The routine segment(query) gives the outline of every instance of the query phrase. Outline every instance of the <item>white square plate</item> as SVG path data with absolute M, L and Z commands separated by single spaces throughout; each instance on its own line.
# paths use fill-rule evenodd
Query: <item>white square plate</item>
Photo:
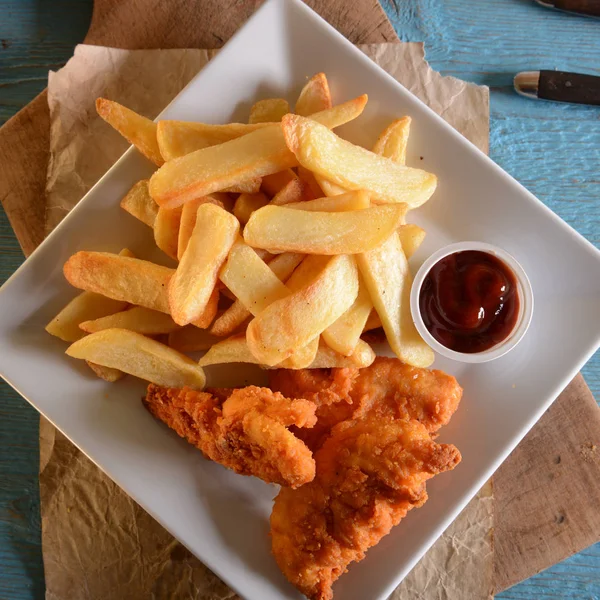
M 489 242 L 503 247 L 520 261 L 531 279 L 536 301 L 535 315 L 527 336 L 515 350 L 493 363 L 469 366 L 438 360 L 435 365 L 457 376 L 465 391 L 461 407 L 441 437 L 458 445 L 464 458 L 458 469 L 431 481 L 429 503 L 409 516 L 334 587 L 337 600 L 383 600 L 469 501 L 596 349 L 600 339 L 600 253 L 515 181 L 309 9 L 296 0 L 268 1 L 162 114 L 161 118 L 223 122 L 246 119 L 250 104 L 259 97 L 284 96 L 293 102 L 306 78 L 321 70 L 327 73 L 336 103 L 367 92 L 371 98 L 363 117 L 339 131 L 355 142 L 371 144 L 382 127 L 395 117 L 407 114 L 414 118 L 407 161 L 438 174 L 439 191 L 415 216 L 429 233 L 415 260 L 415 269 L 426 256 L 444 244 L 469 239 Z M 94 378 L 85 366 L 64 356 L 65 344 L 45 333 L 44 326 L 74 294 L 62 276 L 62 265 L 71 254 L 81 249 L 117 251 L 126 245 L 145 258 L 153 244 L 148 229 L 120 211 L 119 200 L 135 181 L 148 176 L 153 169 L 133 150 L 128 151 L 0 290 L 0 374 L 180 541 L 244 597 L 259 600 L 300 597 L 279 572 L 270 552 L 267 521 L 276 489 L 257 480 L 241 477 L 203 459 L 200 453 L 155 420 L 142 407 L 143 384 L 130 378 L 112 386 Z M 220 372 L 230 385 L 240 382 L 241 373 L 230 367 Z

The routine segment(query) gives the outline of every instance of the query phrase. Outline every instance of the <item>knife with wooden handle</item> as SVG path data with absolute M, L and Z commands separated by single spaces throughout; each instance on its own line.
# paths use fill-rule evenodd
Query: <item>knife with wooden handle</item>
M 536 0 L 537 3 L 545 7 L 574 13 L 587 16 L 600 17 L 600 0 Z
M 595 105 L 600 106 L 600 77 L 591 75 L 548 70 L 520 72 L 514 77 L 514 88 L 520 94 L 527 97 L 562 102 Z

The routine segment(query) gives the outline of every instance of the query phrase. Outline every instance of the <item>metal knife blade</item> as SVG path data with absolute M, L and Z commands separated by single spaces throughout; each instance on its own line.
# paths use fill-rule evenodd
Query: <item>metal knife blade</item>
M 543 70 L 535 71 L 519 72 L 514 79 L 514 88 L 520 94 L 527 97 L 562 102 L 595 105 L 600 106 L 600 76 L 572 73 L 560 71 Z
M 600 0 L 534 0 L 539 4 L 545 7 L 573 13 L 586 16 L 600 17 Z

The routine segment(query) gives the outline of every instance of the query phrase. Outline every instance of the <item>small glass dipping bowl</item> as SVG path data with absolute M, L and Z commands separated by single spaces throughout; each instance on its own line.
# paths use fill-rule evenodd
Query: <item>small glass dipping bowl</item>
M 526 273 L 516 259 L 499 247 L 481 242 L 459 242 L 442 248 L 433 254 L 425 261 L 416 274 L 411 290 L 410 305 L 413 321 L 418 331 L 426 343 L 435 351 L 441 355 L 456 361 L 467 363 L 481 363 L 491 361 L 504 355 L 516 346 L 526 333 L 532 319 L 534 303 L 532 287 Z M 421 314 L 420 305 L 421 288 L 431 268 L 442 259 L 449 255 L 465 251 L 478 251 L 490 254 L 503 262 L 513 272 L 516 279 L 519 298 L 519 310 L 517 318 L 512 330 L 504 340 L 485 350 L 473 353 L 458 352 L 445 346 L 432 335 L 426 326 Z

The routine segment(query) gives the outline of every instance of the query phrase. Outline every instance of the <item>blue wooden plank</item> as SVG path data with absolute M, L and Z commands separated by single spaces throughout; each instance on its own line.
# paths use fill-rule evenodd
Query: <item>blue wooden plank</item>
M 46 87 L 48 71 L 58 69 L 72 55 L 73 47 L 82 40 L 87 31 L 91 17 L 93 0 L 0 0 L 0 125 Z
M 39 416 L 36 411 L 5 383 L 0 380 L 0 598 L 10 600 L 26 600 L 42 598 L 44 594 L 44 579 L 41 548 L 38 477 L 39 429 Z M 0 208 L 0 283 L 4 282 L 23 260 L 22 253 L 4 212 Z
M 558 68 L 599 74 L 600 62 L 600 24 L 595 21 L 547 11 L 527 0 L 444 0 L 384 0 L 384 7 L 402 40 L 426 42 L 427 58 L 436 70 L 491 87 L 491 154 L 494 159 L 598 247 L 600 243 L 600 209 L 597 168 L 600 151 L 600 122 L 597 109 L 528 101 L 515 95 L 510 85 L 515 71 L 543 68 Z M 41 561 L 37 476 L 38 460 L 38 418 L 36 412 L 5 385 L 0 382 L 0 598 L 20 600 L 43 597 L 43 571 Z M 57 68 L 70 56 L 74 45 L 86 33 L 93 0 L 0 0 L 0 124 L 44 88 L 48 70 Z M 534 600 L 575 599 L 600 600 L 600 543 L 498 596 L 499 600 Z M 4 281 L 22 260 L 19 248 L 4 214 L 0 211 L 0 282 Z M 600 399 L 600 358 L 596 355 L 583 371 L 595 396 Z
M 433 68 L 445 74 L 491 87 L 490 153 L 492 158 L 596 246 L 600 247 L 600 210 L 598 166 L 600 162 L 600 121 L 598 108 L 538 102 L 519 97 L 512 91 L 512 77 L 518 71 L 556 68 L 600 75 L 600 22 L 544 9 L 529 0 L 496 0 L 489 2 L 474 0 L 383 0 L 383 6 L 402 40 L 425 42 L 426 56 Z M 600 600 L 600 543 L 591 548 L 498 595 L 498 600 Z M 597 353 L 582 371 L 596 399 L 600 399 L 600 357 Z

